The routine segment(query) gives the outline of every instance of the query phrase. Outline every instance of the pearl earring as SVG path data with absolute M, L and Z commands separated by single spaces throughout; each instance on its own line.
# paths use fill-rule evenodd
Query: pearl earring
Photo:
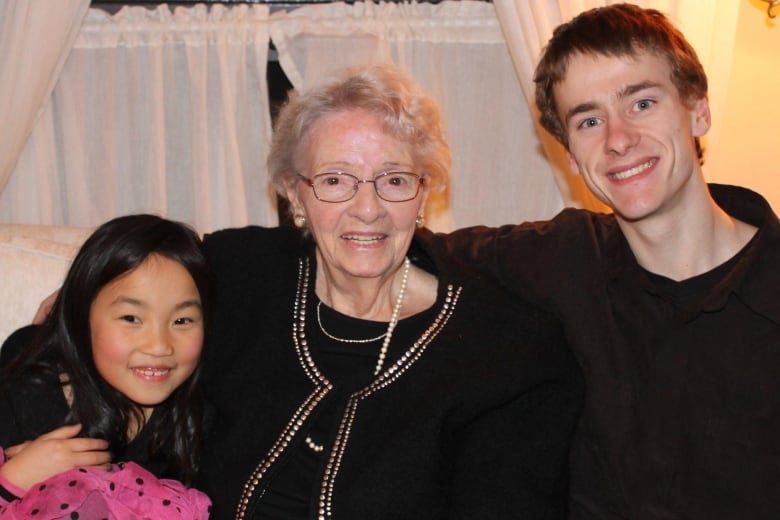
M 295 227 L 301 229 L 305 227 L 306 223 L 306 219 L 304 215 L 300 214 L 296 214 L 293 216 L 293 220 Z
M 418 215 L 415 221 L 416 228 L 422 228 L 425 224 L 425 220 L 423 216 L 422 215 Z

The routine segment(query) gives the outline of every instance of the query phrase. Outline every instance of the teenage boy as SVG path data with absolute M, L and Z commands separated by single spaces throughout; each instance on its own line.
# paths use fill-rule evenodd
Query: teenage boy
M 780 519 L 780 224 L 765 199 L 747 189 L 705 184 L 699 142 L 710 126 L 706 76 L 693 48 L 661 12 L 624 3 L 590 10 L 556 29 L 535 72 L 536 98 L 543 126 L 565 146 L 571 167 L 614 213 L 607 215 L 569 208 L 550 221 L 491 229 L 479 227 L 428 237 L 435 247 L 446 248 L 467 267 L 485 269 L 509 288 L 555 311 L 565 322 L 568 337 L 585 373 L 589 393 L 571 453 L 570 506 L 572 519 Z

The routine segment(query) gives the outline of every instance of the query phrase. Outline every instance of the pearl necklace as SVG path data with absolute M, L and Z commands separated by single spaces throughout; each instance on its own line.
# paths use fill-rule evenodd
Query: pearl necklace
M 380 335 L 372 338 L 362 339 L 350 339 L 337 337 L 333 335 L 326 331 L 322 323 L 321 318 L 321 314 L 320 310 L 322 303 L 321 299 L 317 305 L 316 309 L 317 321 L 320 329 L 324 335 L 331 339 L 341 342 L 345 343 L 360 344 L 368 343 L 376 341 L 385 337 L 387 333 L 386 331 Z
M 310 436 L 306 436 L 305 441 L 306 445 L 313 451 L 316 453 L 320 453 L 324 450 L 324 446 L 320 444 L 315 443 Z
M 404 298 L 406 288 L 408 283 L 408 279 L 411 263 L 408 257 L 404 259 L 404 268 L 402 276 L 401 286 L 393 309 L 387 331 L 380 336 L 374 338 L 357 340 L 340 338 L 334 336 L 330 334 L 323 328 L 320 316 L 320 306 L 322 302 L 318 302 L 317 309 L 317 318 L 320 329 L 328 338 L 347 343 L 368 343 L 385 337 L 380 350 L 374 375 L 379 374 L 383 366 L 389 347 L 393 332 L 398 322 L 399 317 Z M 324 446 L 315 442 L 310 435 L 305 438 L 306 446 L 317 454 L 324 450 Z
M 325 330 L 322 323 L 320 313 L 320 306 L 322 302 L 318 302 L 316 310 L 317 314 L 317 319 L 320 329 L 328 338 L 345 343 L 369 343 L 384 338 L 382 346 L 379 353 L 374 375 L 379 374 L 386 358 L 393 332 L 397 324 L 403 302 L 409 274 L 411 263 L 407 256 L 404 261 L 404 266 L 401 284 L 399 291 L 386 332 L 379 336 L 373 338 L 361 339 L 349 339 L 336 337 Z
M 381 371 L 385 360 L 393 333 L 398 321 L 408 280 L 411 262 L 407 256 L 404 262 L 404 268 L 400 290 L 392 312 L 391 318 L 382 346 L 380 350 L 374 375 L 378 375 Z

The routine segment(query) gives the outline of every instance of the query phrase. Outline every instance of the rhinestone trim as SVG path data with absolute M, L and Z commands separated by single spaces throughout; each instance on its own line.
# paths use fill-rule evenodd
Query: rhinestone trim
M 263 477 L 272 465 L 283 453 L 290 444 L 311 413 L 331 390 L 333 386 L 319 371 L 313 361 L 308 351 L 304 330 L 305 322 L 305 311 L 308 293 L 309 275 L 309 260 L 299 261 L 297 292 L 294 307 L 293 332 L 292 337 L 299 360 L 307 375 L 317 386 L 296 411 L 265 458 L 261 460 L 246 482 L 236 510 L 236 518 L 241 519 L 245 518 L 251 499 L 261 482 Z
M 452 285 L 448 285 L 447 294 L 444 305 L 432 324 L 410 348 L 393 364 L 383 372 L 368 386 L 352 395 L 349 399 L 332 448 L 326 468 L 319 499 L 318 520 L 328 520 L 332 518 L 332 500 L 335 482 L 343 457 L 360 401 L 394 382 L 410 367 L 415 363 L 447 323 L 454 312 L 455 307 L 462 291 L 462 286 L 455 289 Z
M 246 482 L 236 510 L 236 519 L 244 519 L 250 502 L 270 467 L 278 460 L 297 434 L 312 412 L 334 387 L 319 370 L 312 359 L 305 334 L 306 308 L 310 278 L 310 258 L 299 259 L 297 291 L 294 305 L 292 338 L 298 359 L 306 374 L 317 386 L 296 411 L 267 455 L 257 466 Z M 406 370 L 416 362 L 449 320 L 453 313 L 463 288 L 448 285 L 444 304 L 434 321 L 411 347 L 394 363 L 378 374 L 372 383 L 350 396 L 329 455 L 319 497 L 318 520 L 330 520 L 332 516 L 332 501 L 335 479 L 339 470 L 357 411 L 359 402 L 397 380 Z

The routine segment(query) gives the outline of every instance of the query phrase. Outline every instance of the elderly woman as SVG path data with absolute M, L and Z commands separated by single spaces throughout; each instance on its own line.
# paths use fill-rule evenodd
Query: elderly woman
M 581 402 L 581 378 L 555 321 L 476 277 L 453 274 L 468 272 L 468 266 L 450 266 L 445 259 L 431 258 L 415 244 L 415 230 L 421 227 L 427 198 L 448 180 L 450 159 L 436 104 L 395 67 L 362 68 L 292 98 L 279 115 L 268 166 L 277 190 L 288 199 L 296 229 L 251 227 L 211 233 L 205 241 L 219 292 L 204 387 L 222 416 L 207 440 L 200 485 L 213 498 L 213 518 L 364 519 L 550 518 L 562 513 L 568 443 Z

